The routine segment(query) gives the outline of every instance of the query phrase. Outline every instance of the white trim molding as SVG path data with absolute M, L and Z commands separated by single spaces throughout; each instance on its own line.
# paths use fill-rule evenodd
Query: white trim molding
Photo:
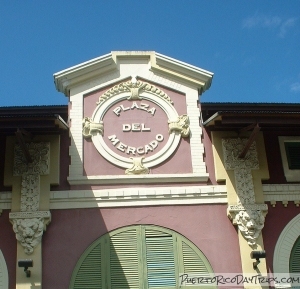
M 282 161 L 285 177 L 288 183 L 289 182 L 299 182 L 300 180 L 300 170 L 290 170 L 289 167 L 288 162 L 285 145 L 285 142 L 296 142 L 300 143 L 300 137 L 298 136 L 280 136 L 278 137 L 279 141 L 280 149 Z
M 227 204 L 227 199 L 226 186 L 208 186 L 175 187 L 140 188 L 129 188 L 93 190 L 54 191 L 50 193 L 50 209 L 61 209 L 84 208 L 107 207 L 149 206 L 162 205 L 183 205 L 206 204 Z
M 300 184 L 277 184 L 273 185 L 269 184 L 268 185 L 264 184 L 263 187 L 264 198 L 265 202 L 270 202 L 273 207 L 275 207 L 277 202 L 281 202 L 286 208 L 288 204 L 288 202 L 294 202 L 294 203 L 298 208 L 300 204 Z
M 110 183 L 117 184 L 141 184 L 139 183 L 148 184 L 171 183 L 185 183 L 206 182 L 208 178 L 208 173 L 203 173 L 201 174 L 197 173 L 192 174 L 158 174 L 136 175 L 118 175 L 86 176 L 72 177 L 68 177 L 68 182 L 72 185 L 95 185 L 112 184 Z

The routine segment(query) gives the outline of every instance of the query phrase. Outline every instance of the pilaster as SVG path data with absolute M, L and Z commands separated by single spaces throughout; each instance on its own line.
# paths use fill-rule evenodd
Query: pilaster
M 10 215 L 10 221 L 12 224 L 12 228 L 16 235 L 17 242 L 16 279 L 16 288 L 21 288 L 23 289 L 32 288 L 34 283 L 34 288 L 42 288 L 42 240 L 43 234 L 51 220 L 51 215 L 49 207 L 50 184 L 58 184 L 59 180 L 59 136 L 49 136 L 45 137 L 35 137 L 29 142 L 25 144 L 32 160 L 31 162 L 27 162 L 21 147 L 13 136 L 7 139 L 5 181 L 5 186 L 12 186 L 12 209 Z M 22 268 L 18 268 L 18 260 L 23 259 L 33 259 L 33 268 L 28 268 L 31 272 L 31 276 L 27 277 Z
M 261 180 L 269 178 L 265 153 L 263 137 L 261 133 L 257 136 L 256 140 L 250 147 L 244 158 L 239 158 L 240 153 L 242 152 L 249 138 L 248 135 L 240 135 L 230 132 L 213 132 L 212 135 L 215 166 L 217 181 L 226 181 L 226 185 L 228 197 L 228 206 L 227 213 L 233 224 L 238 227 L 238 235 L 240 248 L 243 273 L 252 274 L 267 273 L 265 259 L 262 259 L 256 270 L 252 267 L 255 260 L 250 259 L 250 255 L 253 250 L 258 251 L 264 250 L 263 239 L 261 231 L 264 225 L 265 219 L 267 212 L 267 206 L 264 202 L 263 190 Z

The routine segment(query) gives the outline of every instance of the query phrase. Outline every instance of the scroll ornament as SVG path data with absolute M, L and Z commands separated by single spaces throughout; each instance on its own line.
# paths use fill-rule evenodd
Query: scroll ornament
M 187 137 L 190 135 L 189 118 L 185 113 L 184 115 L 178 116 L 178 117 L 177 121 L 168 121 L 169 125 L 169 133 L 171 133 L 174 131 L 179 131 L 182 137 Z
M 126 176 L 127 175 L 138 174 L 147 174 L 149 173 L 149 169 L 143 166 L 142 159 L 143 161 L 144 157 L 136 158 L 132 158 L 131 156 L 130 160 L 131 158 L 133 162 L 133 166 L 125 171 Z
M 88 138 L 99 133 L 102 135 L 103 135 L 104 130 L 104 126 L 103 121 L 101 121 L 98 123 L 93 122 L 92 118 L 86 117 L 83 120 L 82 124 L 83 126 L 83 136 L 86 138 Z

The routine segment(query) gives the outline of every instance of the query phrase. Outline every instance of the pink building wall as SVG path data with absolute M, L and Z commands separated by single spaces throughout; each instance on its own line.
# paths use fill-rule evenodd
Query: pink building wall
M 68 288 L 71 276 L 77 261 L 90 244 L 104 234 L 113 230 L 121 227 L 139 224 L 151 224 L 168 228 L 180 233 L 191 241 L 205 254 L 212 266 L 215 272 L 219 273 L 228 272 L 241 272 L 240 254 L 236 230 L 226 216 L 226 205 L 192 205 L 190 206 L 168 206 L 146 207 L 116 208 L 99 209 L 99 208 L 67 210 L 52 210 L 52 221 L 43 237 L 43 289 L 62 288 Z

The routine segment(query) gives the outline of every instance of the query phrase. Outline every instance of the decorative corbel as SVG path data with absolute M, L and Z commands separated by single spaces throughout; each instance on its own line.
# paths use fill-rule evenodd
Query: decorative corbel
M 228 207 L 227 212 L 228 216 L 232 221 L 233 225 L 237 225 L 239 230 L 249 245 L 253 248 L 257 248 L 257 239 L 260 234 L 263 227 L 264 227 L 265 218 L 268 209 L 266 204 L 254 204 L 245 206 L 238 205 L 232 205 Z
M 50 223 L 51 217 L 50 211 L 39 211 L 37 212 L 14 212 L 10 213 L 9 217 L 11 222 L 13 226 L 13 230 L 16 234 L 16 238 L 24 249 L 25 253 L 29 255 L 33 253 L 35 247 L 41 242 L 43 233 L 46 229 L 46 226 Z

